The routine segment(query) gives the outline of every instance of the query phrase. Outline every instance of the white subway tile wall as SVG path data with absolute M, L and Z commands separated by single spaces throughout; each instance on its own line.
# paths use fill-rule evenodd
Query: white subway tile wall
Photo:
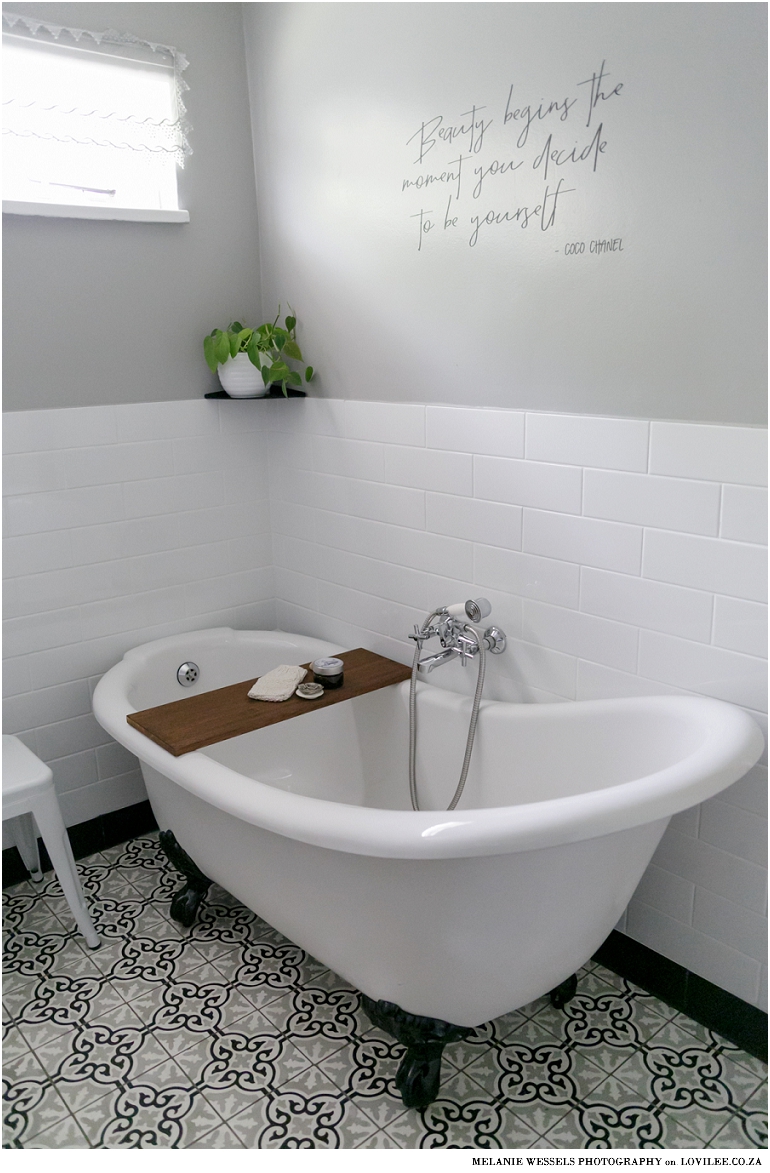
M 484 593 L 493 603 L 493 620 L 510 635 L 509 654 L 489 662 L 489 695 L 527 702 L 686 692 L 722 697 L 743 706 L 766 725 L 766 431 L 751 428 L 483 409 L 309 399 L 251 403 L 190 401 L 6 414 L 5 418 L 6 725 L 52 765 L 68 824 L 123 806 L 145 796 L 135 762 L 99 730 L 90 715 L 90 696 L 99 675 L 131 646 L 172 632 L 219 624 L 293 629 L 408 661 L 410 626 L 434 606 Z M 765 899 L 766 766 L 759 765 L 716 800 L 675 817 L 621 924 L 623 931 L 751 1003 L 764 1005 L 761 968 Z M 452 664 L 442 669 L 444 686 L 469 693 L 476 675 Z
M 4 730 L 16 734 L 52 768 L 65 819 L 69 826 L 147 798 L 136 760 L 102 731 L 91 714 L 91 696 L 98 677 L 133 645 L 172 633 L 211 625 L 275 626 L 273 561 L 270 531 L 268 439 L 252 406 L 186 401 L 178 402 L 8 413 L 4 414 Z

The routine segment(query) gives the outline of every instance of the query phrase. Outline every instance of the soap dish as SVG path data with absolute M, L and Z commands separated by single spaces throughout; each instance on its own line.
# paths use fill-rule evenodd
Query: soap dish
M 324 689 L 322 685 L 311 682 L 298 685 L 295 695 L 303 699 L 310 700 L 316 700 L 321 698 L 324 694 Z

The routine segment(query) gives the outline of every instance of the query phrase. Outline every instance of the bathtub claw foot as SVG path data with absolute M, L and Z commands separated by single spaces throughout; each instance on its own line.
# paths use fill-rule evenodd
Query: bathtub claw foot
M 422 1108 L 434 1101 L 439 1094 L 442 1055 L 445 1044 L 465 1038 L 473 1033 L 474 1027 L 462 1027 L 442 1020 L 410 1014 L 394 1004 L 383 1000 L 375 1001 L 364 994 L 362 998 L 363 1007 L 373 1024 L 391 1035 L 407 1049 L 396 1074 L 396 1085 L 406 1108 Z
M 178 843 L 171 831 L 160 831 L 159 838 L 161 849 L 172 864 L 186 879 L 185 886 L 176 893 L 171 902 L 170 913 L 172 918 L 188 928 L 193 925 L 199 906 L 203 901 L 212 882 L 200 870 L 191 858 Z
M 577 975 L 573 974 L 555 988 L 549 992 L 551 1004 L 554 1008 L 561 1009 L 574 997 L 577 987 Z

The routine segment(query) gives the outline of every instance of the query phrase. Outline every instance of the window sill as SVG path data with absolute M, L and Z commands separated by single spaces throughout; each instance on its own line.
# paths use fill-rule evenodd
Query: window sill
M 189 211 L 181 209 L 173 210 L 122 208 L 94 206 L 84 206 L 10 200 L 3 200 L 2 212 L 18 215 L 97 220 L 113 220 L 147 222 L 180 223 L 187 223 L 190 219 Z

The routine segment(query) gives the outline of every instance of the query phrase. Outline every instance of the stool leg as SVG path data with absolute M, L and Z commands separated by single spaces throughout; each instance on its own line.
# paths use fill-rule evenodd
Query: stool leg
M 24 864 L 30 874 L 32 880 L 39 881 L 43 878 L 40 861 L 36 828 L 31 814 L 27 813 L 21 815 L 10 821 L 10 832 Z
M 91 948 L 99 948 L 101 941 L 95 930 L 85 903 L 69 840 L 53 789 L 50 794 L 42 796 L 35 804 L 34 815 L 63 891 L 78 927 Z

